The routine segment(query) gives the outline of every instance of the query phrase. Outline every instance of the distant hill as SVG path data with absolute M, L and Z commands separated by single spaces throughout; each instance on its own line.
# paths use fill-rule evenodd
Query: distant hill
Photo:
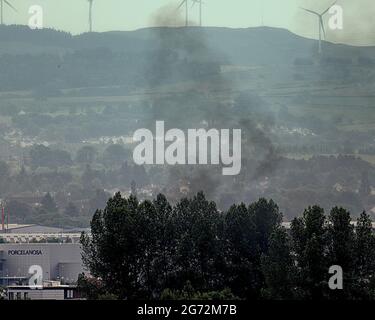
M 81 86 L 116 85 L 142 85 L 147 81 L 155 81 L 167 78 L 163 70 L 172 70 L 170 80 L 195 79 L 216 73 L 220 65 L 248 65 L 281 66 L 294 64 L 298 59 L 315 59 L 317 54 L 317 41 L 298 36 L 284 29 L 264 27 L 240 29 L 206 27 L 172 28 L 147 28 L 134 31 L 95 33 L 87 33 L 75 36 L 65 32 L 48 29 L 32 30 L 25 26 L 0 26 L 0 82 L 1 90 L 20 90 L 42 86 L 51 85 L 59 88 Z M 339 61 L 343 63 L 359 58 L 370 63 L 375 55 L 375 47 L 356 47 L 324 42 L 324 56 L 330 61 Z M 35 72 L 40 76 L 35 79 Z
M 27 44 L 31 49 L 37 46 L 48 48 L 53 47 L 60 48 L 61 51 L 103 47 L 121 51 L 137 51 L 159 46 L 160 41 L 171 44 L 177 44 L 194 39 L 198 42 L 205 43 L 207 47 L 224 53 L 241 61 L 246 61 L 253 59 L 267 62 L 281 60 L 285 62 L 299 56 L 310 56 L 316 51 L 317 41 L 298 36 L 285 29 L 266 27 L 236 29 L 215 27 L 186 27 L 174 28 L 168 27 L 148 28 L 131 31 L 117 31 L 98 33 L 86 33 L 74 36 L 69 33 L 52 29 L 32 30 L 26 26 L 13 25 L 9 26 L 0 26 L 0 52 L 16 53 L 28 53 Z M 325 48 L 328 54 L 334 53 L 340 56 L 355 52 L 371 54 L 375 53 L 375 47 L 356 47 L 325 42 Z M 23 44 L 18 51 L 16 44 Z

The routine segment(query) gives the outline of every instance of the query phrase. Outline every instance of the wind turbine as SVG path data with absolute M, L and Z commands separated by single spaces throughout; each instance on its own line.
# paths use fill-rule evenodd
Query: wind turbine
M 93 26 L 92 19 L 92 12 L 93 4 L 93 0 L 88 0 L 89 4 L 89 32 L 92 32 L 92 24 Z
M 179 10 L 184 4 L 185 6 L 185 16 L 186 14 L 185 21 L 185 26 L 187 27 L 189 24 L 189 20 L 188 22 L 189 16 L 189 11 L 188 4 L 188 0 L 183 0 L 178 7 Z
M 9 1 L 5 0 L 0 0 L 0 24 L 3 25 L 4 23 L 4 15 L 3 17 L 4 9 L 4 4 L 5 4 L 16 12 L 18 11 L 16 9 Z
M 318 16 L 319 28 L 319 54 L 323 53 L 322 52 L 322 31 L 325 39 L 326 35 L 324 24 L 323 17 L 330 9 L 333 5 L 335 5 L 337 1 L 334 2 L 334 3 L 321 13 L 319 13 L 315 11 L 304 8 L 301 8 L 301 9 L 306 11 L 317 16 Z
M 191 0 L 193 1 L 192 8 L 195 4 L 199 4 L 199 24 L 202 28 L 202 10 L 203 0 Z

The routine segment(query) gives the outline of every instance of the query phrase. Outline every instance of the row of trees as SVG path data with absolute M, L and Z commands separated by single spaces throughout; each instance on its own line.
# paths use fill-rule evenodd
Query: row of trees
M 42 198 L 35 197 L 35 201 L 39 201 L 33 205 L 17 200 L 12 199 L 5 202 L 5 211 L 9 216 L 10 222 L 13 223 L 40 224 L 46 226 L 62 227 L 66 228 L 75 227 L 86 227 L 90 219 L 89 215 L 84 212 L 72 202 L 68 202 L 63 205 L 58 206 L 51 194 L 47 193 Z M 104 207 L 105 201 L 103 203 L 103 193 L 106 197 L 108 195 L 103 191 L 97 190 L 94 197 L 88 201 L 87 206 L 88 206 L 87 210 L 97 207 Z
M 349 212 L 342 208 L 333 208 L 328 216 L 324 215 L 323 209 L 317 206 L 307 208 L 302 217 L 294 219 L 289 230 L 282 227 L 282 215 L 278 207 L 272 200 L 260 199 L 256 203 L 234 205 L 226 212 L 218 211 L 214 202 L 207 201 L 203 193 L 199 193 L 191 199 L 183 199 L 172 206 L 162 194 L 153 201 L 140 202 L 133 196 L 126 200 L 119 193 L 109 200 L 105 209 L 96 211 L 91 222 L 91 235 L 83 234 L 81 239 L 84 263 L 90 271 L 91 277 L 82 275 L 79 280 L 79 288 L 90 298 L 95 299 L 105 296 L 127 299 L 231 298 L 250 299 L 370 299 L 375 298 L 374 268 L 375 264 L 375 242 L 370 217 L 363 212 L 357 221 L 356 227 L 352 226 Z M 344 290 L 329 290 L 328 281 L 331 276 L 328 272 L 331 265 L 340 265 L 344 272 Z
M 109 166 L 120 165 L 130 157 L 130 152 L 121 145 L 119 144 L 111 144 L 102 152 L 104 153 L 100 155 L 97 149 L 93 146 L 88 145 L 84 146 L 78 150 L 74 160 L 72 160 L 72 156 L 68 151 L 50 148 L 43 145 L 36 145 L 30 148 L 28 156 L 28 163 L 31 168 L 35 169 L 39 167 L 57 168 L 65 166 L 72 166 L 74 163 L 79 164 L 92 164 L 98 160 L 104 164 Z

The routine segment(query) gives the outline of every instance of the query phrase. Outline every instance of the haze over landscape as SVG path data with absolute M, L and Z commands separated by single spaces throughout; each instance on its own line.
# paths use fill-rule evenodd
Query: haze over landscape
M 304 7 L 321 12 L 334 1 L 292 0 L 253 0 L 213 1 L 207 0 L 203 6 L 203 25 L 208 26 L 214 26 L 238 28 L 261 26 L 268 26 L 288 29 L 294 33 L 311 38 L 317 38 L 316 23 L 314 17 L 307 16 L 299 7 Z M 116 30 L 131 30 L 153 26 L 178 25 L 184 25 L 184 10 L 175 10 L 180 2 L 169 0 L 143 0 L 137 1 L 111 0 L 107 1 L 95 0 L 93 6 L 94 31 L 102 32 Z M 27 24 L 30 16 L 28 12 L 30 5 L 40 5 L 44 10 L 44 21 L 45 27 L 70 32 L 74 34 L 82 33 L 88 31 L 88 2 L 84 0 L 80 1 L 74 0 L 59 1 L 41 0 L 12 0 L 12 4 L 17 8 L 17 12 L 6 8 L 5 20 L 6 24 Z M 373 31 L 375 27 L 374 22 L 375 8 L 371 0 L 360 0 L 356 1 L 342 0 L 337 2 L 344 8 L 344 30 L 328 31 L 328 40 L 349 44 L 364 45 L 375 45 L 375 39 Z M 198 24 L 199 18 L 198 5 L 190 9 L 190 20 L 192 24 Z M 157 20 L 159 16 L 163 16 L 162 22 Z
M 286 221 L 300 214 L 307 205 L 320 202 L 324 208 L 341 204 L 357 215 L 364 209 L 375 215 L 374 168 L 375 161 L 373 96 L 375 71 L 375 47 L 357 46 L 324 41 L 322 54 L 318 54 L 318 42 L 296 34 L 284 28 L 269 27 L 233 28 L 247 21 L 239 13 L 232 22 L 227 5 L 204 3 L 204 25 L 228 25 L 232 28 L 203 26 L 182 27 L 185 23 L 183 7 L 178 12 L 174 2 L 133 3 L 131 20 L 118 24 L 116 14 L 98 0 L 93 4 L 93 29 L 106 32 L 80 33 L 88 27 L 88 4 L 84 1 L 77 3 L 70 20 L 65 26 L 58 13 L 69 9 L 68 3 L 40 1 L 45 10 L 46 26 L 67 30 L 73 33 L 51 29 L 31 30 L 25 25 L 0 25 L 0 112 L 2 175 L 1 197 L 7 200 L 16 221 L 77 226 L 86 226 L 94 210 L 104 206 L 107 198 L 117 190 L 125 194 L 136 192 L 141 199 L 151 198 L 161 191 L 174 201 L 202 190 L 224 210 L 234 202 L 255 200 L 261 196 L 274 199 L 280 206 Z M 222 177 L 219 166 L 135 166 L 132 157 L 134 130 L 145 127 L 154 132 L 156 120 L 165 121 L 167 128 L 239 128 L 243 131 L 242 170 L 237 177 Z M 317 31 L 316 21 L 309 27 L 312 17 L 297 7 L 302 5 L 322 10 L 331 4 L 315 4 L 311 1 L 286 1 L 282 11 L 276 1 L 269 1 L 264 6 L 264 21 L 272 21 L 271 25 L 289 27 L 302 34 L 307 30 Z M 352 43 L 354 33 L 345 27 L 336 34 L 328 32 L 327 38 Z M 356 5 L 344 4 L 345 22 L 349 24 L 366 2 Z M 370 39 L 364 30 L 370 30 L 372 21 L 362 20 L 355 25 L 362 35 L 354 40 L 364 43 Z M 22 11 L 15 16 L 8 7 L 5 22 L 22 22 Z M 38 206 L 47 194 L 57 202 L 44 211 Z M 250 19 L 259 23 L 259 2 L 257 10 L 251 10 Z M 131 31 L 107 31 L 134 28 L 149 25 L 155 26 Z M 127 13 L 123 1 L 115 11 Z M 31 3 L 16 4 L 19 10 Z M 190 17 L 196 17 L 197 11 L 190 11 Z M 239 0 L 238 6 L 232 5 L 231 10 L 241 8 Z M 247 1 L 243 8 L 251 8 Z M 349 167 L 355 169 L 343 174 Z
M 33 296 L 17 290 L 29 279 L 29 263 L 44 264 L 53 256 L 48 280 L 57 281 L 64 299 L 185 300 L 339 299 L 366 300 L 375 298 L 375 145 L 375 7 L 371 0 L 339 0 L 344 16 L 343 30 L 332 30 L 329 24 L 331 1 L 293 0 L 235 0 L 231 1 L 195 0 L 142 0 L 131 2 L 123 0 L 0 0 L 4 10 L 0 24 L 0 209 L 1 215 L 0 258 L 0 296 L 25 300 Z M 34 30 L 28 26 L 28 7 L 37 4 L 43 8 L 44 28 Z M 331 265 L 345 271 L 344 290 L 334 290 L 330 285 Z M 230 175 L 223 174 L 231 155 L 238 159 L 241 168 Z M 190 141 L 191 131 L 198 132 L 199 148 Z M 199 20 L 199 3 L 202 3 L 202 24 Z M 230 141 L 236 134 L 240 144 Z M 67 278 L 63 271 L 73 271 Z

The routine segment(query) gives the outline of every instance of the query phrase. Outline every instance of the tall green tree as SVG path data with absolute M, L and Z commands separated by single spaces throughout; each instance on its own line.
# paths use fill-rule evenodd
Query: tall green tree
M 49 192 L 42 198 L 41 202 L 42 208 L 43 209 L 48 213 L 55 212 L 58 210 L 57 205 L 55 201 Z
M 199 192 L 192 200 L 183 199 L 175 206 L 174 213 L 176 218 L 177 238 L 177 244 L 176 263 L 178 275 L 182 286 L 189 279 L 194 288 L 205 291 L 210 290 L 215 283 L 218 284 L 216 264 L 221 258 L 218 245 L 221 241 L 221 237 L 219 234 L 220 224 L 222 217 L 218 211 L 215 203 L 207 200 L 202 192 Z
M 372 221 L 370 217 L 366 212 L 362 212 L 360 216 L 357 220 L 357 224 L 355 230 L 355 234 L 354 257 L 355 261 L 354 265 L 355 273 L 355 282 L 356 288 L 355 292 L 356 298 L 369 299 L 375 299 L 375 236 L 373 232 Z
M 278 226 L 279 227 L 282 221 L 282 214 L 279 209 L 276 203 L 272 200 L 267 200 L 262 198 L 249 206 L 249 212 L 253 217 L 255 227 L 257 242 L 260 252 L 260 254 L 268 252 L 269 242 L 272 234 Z
M 83 252 L 82 256 L 84 264 L 89 268 L 90 272 L 94 277 L 102 279 L 107 291 L 116 295 L 121 299 L 130 298 L 136 298 L 141 289 L 141 285 L 139 277 L 139 263 L 143 248 L 139 245 L 139 237 L 137 223 L 138 200 L 133 197 L 126 199 L 122 198 L 119 192 L 114 197 L 109 199 L 105 209 L 96 211 L 91 222 L 91 237 L 86 234 L 82 234 L 81 241 L 83 248 Z
M 277 228 L 271 235 L 268 253 L 262 256 L 262 269 L 265 280 L 265 285 L 262 292 L 264 298 L 276 300 L 293 299 L 297 297 L 296 292 L 296 285 L 295 280 L 296 269 L 293 258 L 291 253 L 290 240 L 286 231 L 284 228 Z
M 331 296 L 338 298 L 346 298 L 350 297 L 353 284 L 354 260 L 354 228 L 351 224 L 351 219 L 350 214 L 346 209 L 336 207 L 332 209 L 328 218 L 329 222 L 328 231 L 328 253 L 327 260 L 329 265 L 339 265 L 343 270 L 344 281 L 345 285 L 343 290 L 338 290 L 330 291 Z
M 264 287 L 265 281 L 261 266 L 261 257 L 268 254 L 269 247 L 271 236 L 276 229 L 280 227 L 282 220 L 282 214 L 277 205 L 273 200 L 268 200 L 261 197 L 259 200 L 251 204 L 248 209 L 250 214 L 253 218 L 255 229 L 255 240 L 257 251 L 254 261 L 254 271 L 256 292 L 257 296 L 260 296 L 262 287 Z
M 327 285 L 327 278 L 328 268 L 326 251 L 327 249 L 327 232 L 326 219 L 323 209 L 317 206 L 313 206 L 305 210 L 302 218 L 296 218 L 292 221 L 291 228 L 292 246 L 297 266 L 297 283 L 300 289 L 300 298 L 311 299 L 323 299 Z
M 256 288 L 256 277 L 254 271 L 256 267 L 255 264 L 256 257 L 258 250 L 256 243 L 256 228 L 253 215 L 250 214 L 246 205 L 242 203 L 239 205 L 232 205 L 225 217 L 225 233 L 226 245 L 227 243 L 225 254 L 227 262 L 227 285 L 230 286 L 235 294 L 242 297 L 253 297 L 257 295 Z
M 154 224 L 155 222 L 156 240 L 155 250 L 157 254 L 154 264 L 155 271 L 157 274 L 157 288 L 160 294 L 165 288 L 169 288 L 173 286 L 174 275 L 175 271 L 175 266 L 173 257 L 176 255 L 176 241 L 177 235 L 176 231 L 175 218 L 172 207 L 165 196 L 160 193 L 153 202 L 156 214 Z

